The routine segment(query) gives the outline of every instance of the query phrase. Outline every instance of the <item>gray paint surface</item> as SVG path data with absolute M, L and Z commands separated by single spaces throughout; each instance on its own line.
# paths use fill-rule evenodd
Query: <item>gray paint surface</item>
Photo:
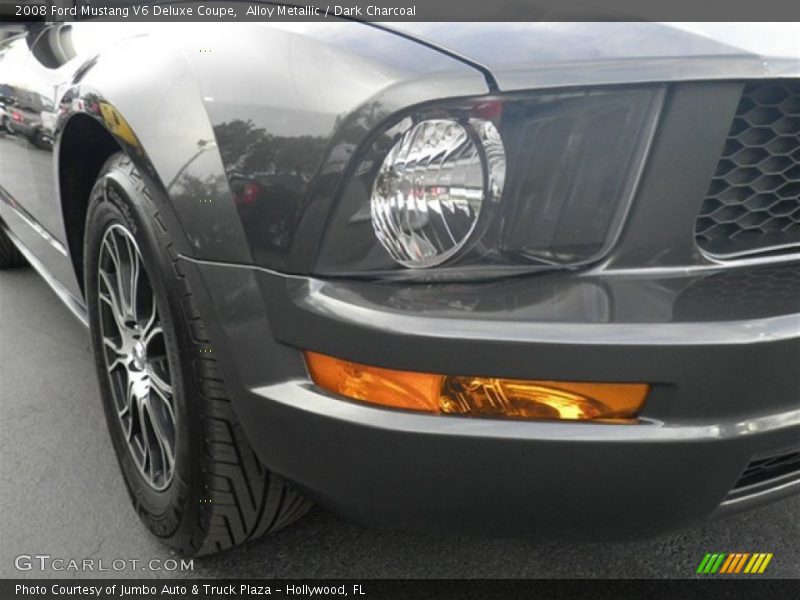
M 27 269 L 0 273 L 0 539 L 0 577 L 58 576 L 54 573 L 16 572 L 12 559 L 20 553 L 44 553 L 67 558 L 101 558 L 107 563 L 116 558 L 165 559 L 172 555 L 144 530 L 128 501 L 111 447 L 96 386 L 87 332 L 34 271 Z M 319 508 L 297 524 L 281 532 L 219 556 L 195 560 L 195 571 L 182 576 L 213 577 L 631 577 L 691 577 L 706 551 L 762 551 L 776 554 L 766 574 L 772 577 L 800 578 L 800 496 L 742 514 L 648 541 L 610 544 L 570 544 L 369 528 L 354 524 Z M 165 573 L 127 571 L 119 576 L 164 577 Z

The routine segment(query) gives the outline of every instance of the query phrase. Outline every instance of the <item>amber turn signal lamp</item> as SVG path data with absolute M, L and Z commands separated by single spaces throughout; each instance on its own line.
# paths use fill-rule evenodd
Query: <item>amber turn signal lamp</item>
M 323 389 L 357 400 L 389 407 L 434 413 L 489 417 L 510 417 L 534 419 L 577 420 L 629 420 L 634 418 L 642 408 L 649 390 L 649 385 L 636 383 L 592 383 L 526 380 L 463 376 L 453 376 L 380 368 L 347 361 L 306 350 L 305 355 L 309 371 L 314 382 Z

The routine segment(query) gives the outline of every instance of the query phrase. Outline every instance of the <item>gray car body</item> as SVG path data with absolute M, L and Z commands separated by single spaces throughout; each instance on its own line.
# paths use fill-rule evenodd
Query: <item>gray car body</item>
M 210 329 L 212 344 L 250 440 L 267 466 L 293 480 L 317 500 L 356 517 L 401 525 L 470 526 L 510 532 L 648 534 L 800 491 L 798 479 L 732 499 L 727 495 L 751 459 L 798 447 L 800 436 L 800 312 L 797 253 L 725 263 L 699 251 L 692 230 L 746 80 L 800 76 L 793 26 L 775 27 L 765 49 L 763 32 L 708 27 L 707 35 L 652 23 L 341 24 L 152 25 L 84 23 L 48 26 L 8 40 L 0 73 L 36 91 L 48 90 L 58 111 L 52 149 L 27 147 L 16 171 L 0 166 L 0 214 L 4 227 L 72 310 L 85 321 L 82 281 L 82 225 L 87 189 L 104 149 L 121 148 L 137 162 L 175 239 L 175 246 Z M 416 284 L 325 279 L 314 275 L 316 252 L 352 151 L 378 124 L 407 107 L 450 97 L 496 96 L 528 90 L 633 84 L 662 84 L 668 92 L 631 209 L 621 233 L 603 259 L 581 271 L 484 283 Z M 652 390 L 638 425 L 506 421 L 420 415 L 353 403 L 313 386 L 302 358 L 303 348 L 388 368 L 506 377 L 651 383 Z M 309 140 L 308 166 L 293 170 L 297 182 L 280 196 L 281 237 L 272 237 L 232 198 L 232 177 L 259 178 L 259 157 L 242 152 L 233 134 L 241 122 L 285 142 Z M 795 274 L 768 295 L 762 290 L 776 271 Z M 715 301 L 730 287 L 739 290 L 730 302 Z M 65 26 L 73 48 L 64 48 Z

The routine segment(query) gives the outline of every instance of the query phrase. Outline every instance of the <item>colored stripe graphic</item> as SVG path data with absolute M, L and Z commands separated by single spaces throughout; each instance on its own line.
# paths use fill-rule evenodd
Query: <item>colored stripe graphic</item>
M 720 569 L 719 573 L 731 573 L 736 567 L 741 556 L 741 553 L 732 553 L 728 555 L 730 559 L 724 564 L 722 569 Z
M 765 557 L 763 562 L 762 562 L 758 571 L 758 573 L 764 573 L 765 570 L 767 566 L 771 560 L 773 556 L 773 553 L 768 553 Z
M 744 570 L 744 573 L 748 574 L 752 572 L 757 572 L 753 570 L 755 568 L 757 569 L 763 559 L 763 554 L 759 553 L 754 553 L 751 558 Z
M 711 568 L 710 573 L 716 573 L 725 559 L 726 555 L 725 553 L 720 553 L 718 557 L 715 562 Z
M 746 561 L 750 555 L 749 553 L 746 553 L 742 554 L 740 560 L 737 562 L 736 567 L 734 572 L 732 569 L 732 572 L 739 573 L 742 569 L 743 568 Z
M 729 570 L 737 555 L 735 554 L 728 554 L 727 558 L 723 564 L 719 572 L 721 573 L 725 573 Z
M 767 566 L 773 557 L 773 553 L 706 553 L 696 570 L 697 574 L 741 574 L 739 573 L 751 574 L 764 573 Z
M 716 573 L 726 556 L 726 553 L 714 553 L 712 554 L 708 553 L 703 559 L 697 569 L 697 573 L 711 574 Z
M 705 569 L 707 565 L 710 560 L 711 554 L 707 553 L 702 560 L 698 567 L 696 571 L 696 573 L 706 573 Z

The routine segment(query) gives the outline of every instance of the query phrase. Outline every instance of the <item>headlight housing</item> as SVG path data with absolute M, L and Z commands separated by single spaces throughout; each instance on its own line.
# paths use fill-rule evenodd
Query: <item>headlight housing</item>
M 581 266 L 600 258 L 615 241 L 629 207 L 651 141 L 663 97 L 663 86 L 539 93 L 532 95 L 458 101 L 420 107 L 397 116 L 370 138 L 355 155 L 319 251 L 316 271 L 327 276 L 409 277 L 426 279 L 491 277 L 523 271 Z

